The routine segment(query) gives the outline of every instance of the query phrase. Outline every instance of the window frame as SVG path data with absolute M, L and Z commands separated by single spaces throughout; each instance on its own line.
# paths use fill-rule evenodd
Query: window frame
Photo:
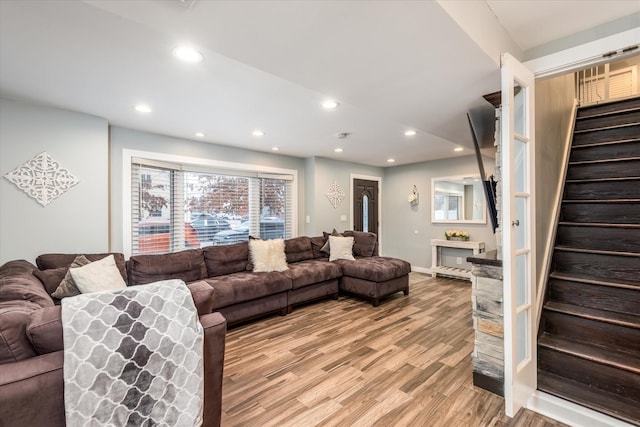
M 150 162 L 156 161 L 182 165 L 188 170 L 190 166 L 196 171 L 215 173 L 236 171 L 240 174 L 256 174 L 261 178 L 261 174 L 276 175 L 286 175 L 294 177 L 291 183 L 291 223 L 292 237 L 298 236 L 298 171 L 294 169 L 289 169 L 253 164 L 232 162 L 171 154 L 127 149 L 122 149 L 122 228 L 123 246 L 122 251 L 127 258 L 132 255 L 132 181 L 131 171 L 133 159 L 144 159 Z

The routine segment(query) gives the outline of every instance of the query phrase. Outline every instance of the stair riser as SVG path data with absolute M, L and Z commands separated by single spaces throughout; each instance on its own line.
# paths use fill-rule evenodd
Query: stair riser
M 576 131 L 601 128 L 636 123 L 640 123 L 640 111 L 628 111 L 606 116 L 588 118 L 584 118 L 577 120 L 575 127 Z
M 559 225 L 556 240 L 556 245 L 561 246 L 566 246 L 574 248 L 611 251 L 640 253 L 640 228 L 632 229 L 600 227 L 564 225 Z
M 570 158 L 570 162 L 599 160 L 610 159 L 615 159 L 633 157 L 640 157 L 640 141 L 631 141 L 629 142 L 614 144 L 600 145 L 589 147 L 587 146 L 575 148 L 571 151 Z
M 636 315 L 640 312 L 640 290 L 638 291 L 623 288 L 595 285 L 551 278 L 547 286 L 548 294 L 548 300 L 580 306 L 629 314 Z
M 609 162 L 584 164 L 570 164 L 567 171 L 566 180 L 582 180 L 591 179 L 616 178 L 637 177 L 640 170 L 640 159 L 634 159 L 632 160 L 621 160 Z
M 602 200 L 625 199 L 640 199 L 640 179 L 636 179 L 617 181 L 602 181 L 570 182 L 565 184 L 564 200 Z M 640 176 L 640 171 L 637 172 Z
M 564 353 L 542 346 L 538 346 L 538 369 L 578 382 L 585 384 L 585 387 L 596 388 L 623 396 L 627 396 L 640 395 L 640 375 L 633 372 L 606 365 L 569 354 Z
M 631 352 L 636 352 L 640 351 L 640 330 L 623 326 L 616 325 L 578 317 L 571 315 L 547 310 L 543 308 L 544 326 L 544 331 L 548 333 L 564 337 L 574 341 L 579 341 L 605 347 L 613 347 L 625 350 Z
M 565 275 L 581 278 L 614 282 L 638 286 L 640 292 L 640 257 L 619 256 L 588 253 L 568 252 L 555 250 L 553 258 L 553 271 Z
M 579 107 L 577 115 L 578 117 L 582 117 L 595 115 L 629 109 L 636 108 L 640 108 L 640 97 L 635 97 L 624 100 L 585 107 Z
M 583 222 L 618 224 L 636 224 L 640 223 L 640 203 L 586 203 L 563 203 L 561 209 L 561 221 L 570 222 Z
M 576 146 L 581 145 L 599 142 L 606 142 L 631 139 L 636 138 L 640 133 L 640 125 L 635 125 L 631 126 L 627 126 L 619 128 L 615 128 L 596 131 L 578 133 L 574 134 L 572 145 Z

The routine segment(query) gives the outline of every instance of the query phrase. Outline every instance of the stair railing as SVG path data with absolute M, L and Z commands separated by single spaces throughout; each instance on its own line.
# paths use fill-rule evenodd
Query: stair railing
M 577 113 L 577 109 L 579 105 L 579 100 L 575 98 L 571 115 L 572 115 L 565 139 L 564 144 L 563 170 L 560 179 L 558 183 L 553 212 L 554 221 L 553 221 L 546 239 L 543 263 L 543 270 L 538 277 L 537 290 L 537 308 L 536 327 L 539 328 L 543 304 L 551 266 L 557 231 L 560 215 L 562 201 L 571 150 L 573 136 Z

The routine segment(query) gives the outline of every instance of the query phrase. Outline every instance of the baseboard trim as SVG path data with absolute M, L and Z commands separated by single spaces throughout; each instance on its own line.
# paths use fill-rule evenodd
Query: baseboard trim
M 412 272 L 415 272 L 428 274 L 432 274 L 430 269 L 428 268 L 422 267 L 418 267 L 412 266 L 411 269 Z
M 504 380 L 502 380 L 473 371 L 473 385 L 491 392 L 499 396 L 504 397 Z
M 576 427 L 634 427 L 634 426 L 621 420 L 609 416 L 543 392 L 537 390 L 529 399 L 527 403 L 527 409 L 531 410 L 571 426 Z

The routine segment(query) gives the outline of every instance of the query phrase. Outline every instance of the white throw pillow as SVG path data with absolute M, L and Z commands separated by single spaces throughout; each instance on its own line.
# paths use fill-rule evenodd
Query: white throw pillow
M 110 255 L 100 260 L 96 261 L 81 267 L 71 268 L 69 271 L 77 287 L 81 293 L 85 293 L 126 288 L 126 284 L 123 279 L 117 266 L 113 255 Z
M 352 250 L 354 242 L 354 237 L 347 237 L 329 236 L 330 256 L 329 260 L 334 261 L 340 259 L 351 260 L 355 260 Z
M 288 266 L 286 260 L 284 240 L 282 239 L 264 240 L 253 239 L 249 241 L 250 258 L 253 264 L 253 272 L 261 272 L 284 271 L 288 269 Z

